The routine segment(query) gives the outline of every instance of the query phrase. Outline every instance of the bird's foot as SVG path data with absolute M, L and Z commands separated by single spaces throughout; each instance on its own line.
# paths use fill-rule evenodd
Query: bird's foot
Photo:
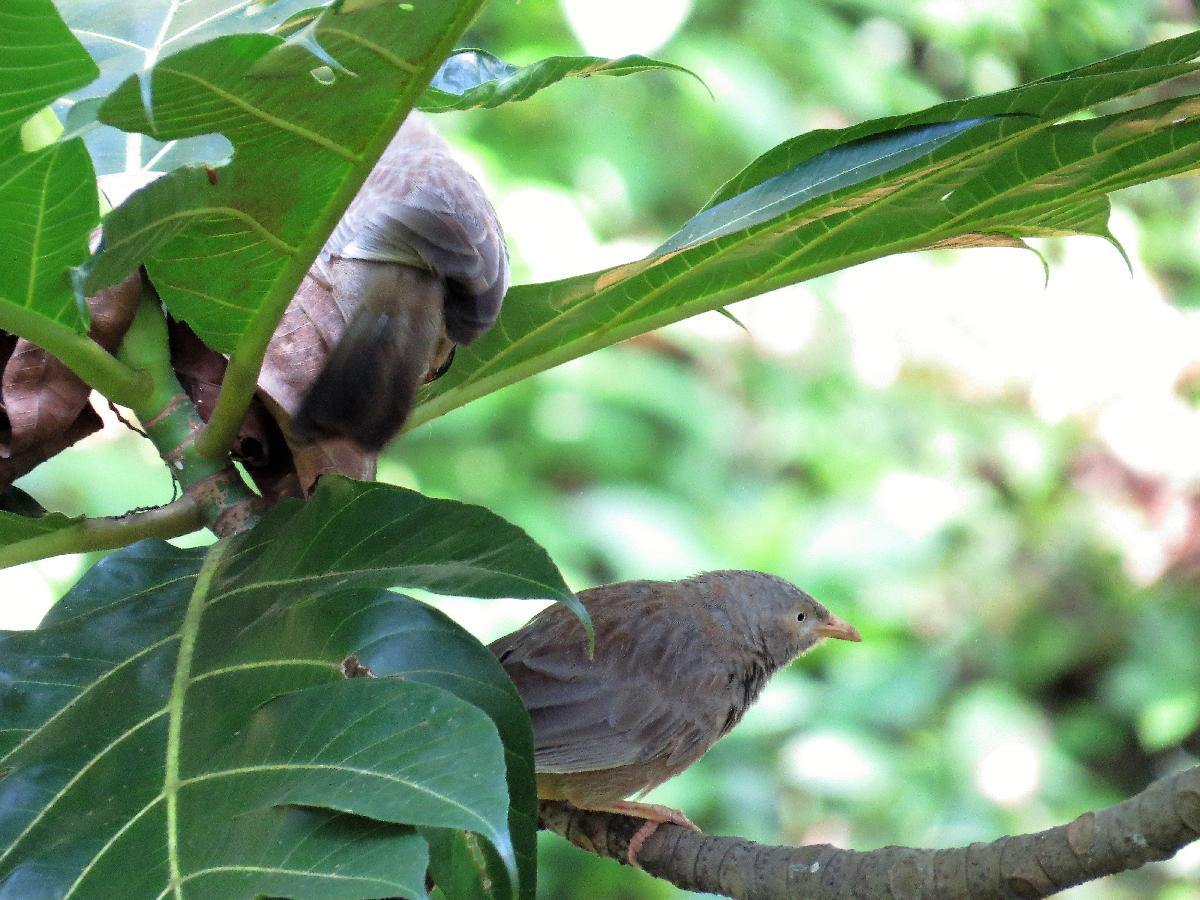
M 627 859 L 630 865 L 640 869 L 637 857 L 644 843 L 657 829 L 661 823 L 672 823 L 696 832 L 701 831 L 685 814 L 678 810 L 663 805 L 640 803 L 632 801 L 618 801 L 608 806 L 603 810 L 646 820 L 631 838 L 627 853 Z

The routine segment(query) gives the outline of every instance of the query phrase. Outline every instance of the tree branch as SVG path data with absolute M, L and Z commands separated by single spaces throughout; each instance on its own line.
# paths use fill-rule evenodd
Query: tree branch
M 1041 898 L 1076 884 L 1139 867 L 1149 861 L 1166 859 L 1200 836 L 1200 766 L 1159 779 L 1125 801 L 1038 833 L 1002 837 L 992 842 L 941 850 L 890 846 L 870 851 L 843 850 L 826 844 L 797 847 L 759 845 L 740 838 L 703 835 L 671 824 L 662 825 L 645 841 L 637 860 L 647 872 L 683 888 L 746 900 L 775 900 L 803 897 L 813 900 L 851 896 L 865 900 L 898 900 L 902 898 Z M 585 850 L 624 862 L 631 837 L 643 821 L 618 814 L 583 811 L 564 803 L 544 801 L 539 805 L 542 824 Z
M 120 358 L 150 376 L 154 390 L 145 402 L 132 407 L 150 439 L 184 492 L 199 508 L 201 521 L 220 537 L 244 531 L 255 523 L 263 508 L 263 500 L 251 492 L 227 455 L 213 460 L 198 452 L 196 445 L 204 426 L 199 413 L 179 383 L 171 363 L 165 319 L 156 296 L 148 288 L 118 351 Z
M 166 539 L 187 534 L 203 526 L 200 507 L 192 498 L 185 496 L 167 505 L 120 516 L 85 519 L 69 526 L 9 544 L 0 546 L 0 568 L 11 566 L 62 554 L 116 549 L 146 538 Z

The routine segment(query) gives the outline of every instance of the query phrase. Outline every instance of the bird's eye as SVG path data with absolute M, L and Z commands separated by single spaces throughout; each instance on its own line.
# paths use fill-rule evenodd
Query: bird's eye
M 805 617 L 805 613 L 803 612 L 799 612 L 796 617 L 798 622 L 800 622 L 804 621 Z

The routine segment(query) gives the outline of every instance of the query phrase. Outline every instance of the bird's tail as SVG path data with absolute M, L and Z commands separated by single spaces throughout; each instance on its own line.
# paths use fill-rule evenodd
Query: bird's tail
M 377 453 L 399 432 L 411 410 L 416 390 L 428 374 L 444 332 L 444 282 L 428 270 L 392 263 L 339 259 L 333 272 L 338 299 L 353 297 L 361 298 L 345 329 L 292 422 L 292 431 L 300 439 L 329 434 L 349 437 L 366 450 Z

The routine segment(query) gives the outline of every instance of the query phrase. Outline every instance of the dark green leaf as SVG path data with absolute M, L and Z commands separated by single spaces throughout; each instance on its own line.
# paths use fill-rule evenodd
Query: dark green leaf
M 480 653 L 480 644 L 438 611 L 416 604 L 406 609 L 403 629 L 377 627 L 385 638 L 361 645 L 358 658 L 377 674 L 398 674 L 410 681 L 424 682 L 447 690 L 489 714 L 504 743 L 510 801 L 509 822 L 525 897 L 531 895 L 536 869 L 537 806 L 532 734 L 528 714 L 510 680 L 490 652 Z M 453 884 L 488 882 L 495 896 L 507 896 L 508 887 L 505 868 L 492 849 L 455 832 L 439 830 L 434 834 L 422 829 L 430 841 L 434 877 L 449 895 Z M 458 871 L 458 863 L 470 860 L 469 870 Z M 476 897 L 462 887 L 455 896 Z M 456 871 L 453 883 L 446 873 Z
M 420 832 L 429 845 L 431 877 L 446 900 L 495 900 L 509 895 L 503 864 L 489 845 L 470 833 L 445 829 L 422 828 Z
M 483 50 L 465 49 L 456 52 L 445 61 L 418 103 L 418 108 L 431 112 L 495 107 L 507 102 L 526 100 L 542 89 L 565 78 L 605 75 L 622 76 L 646 71 L 663 70 L 682 72 L 695 77 L 694 73 L 680 66 L 637 55 L 613 59 L 589 56 L 573 57 L 550 57 L 526 66 L 512 65 Z
M 342 479 L 323 482 L 311 504 L 286 506 L 244 537 L 216 545 L 203 569 L 204 553 L 146 541 L 104 559 L 50 612 L 37 632 L 6 633 L 0 641 L 0 705 L 5 711 L 0 764 L 0 894 L 101 896 L 116 882 L 126 897 L 154 896 L 178 883 L 201 896 L 420 896 L 426 864 L 425 840 L 404 825 L 469 830 L 487 839 L 503 864 L 489 873 L 503 897 L 519 866 L 523 896 L 532 896 L 535 811 L 530 727 L 518 697 L 489 651 L 446 618 L 409 598 L 368 587 L 393 582 L 488 596 L 557 580 L 534 545 L 511 526 L 474 508 Z M 340 664 L 352 654 L 369 666 L 377 677 L 344 680 Z
M 255 529 L 233 539 L 234 551 L 214 580 L 216 600 L 284 590 L 294 599 L 347 584 L 372 587 L 407 586 L 441 593 L 480 597 L 552 598 L 570 606 L 584 618 L 585 612 L 544 550 L 524 532 L 482 507 L 429 497 L 392 485 L 359 482 L 338 476 L 324 478 L 308 502 L 286 501 L 273 508 Z

